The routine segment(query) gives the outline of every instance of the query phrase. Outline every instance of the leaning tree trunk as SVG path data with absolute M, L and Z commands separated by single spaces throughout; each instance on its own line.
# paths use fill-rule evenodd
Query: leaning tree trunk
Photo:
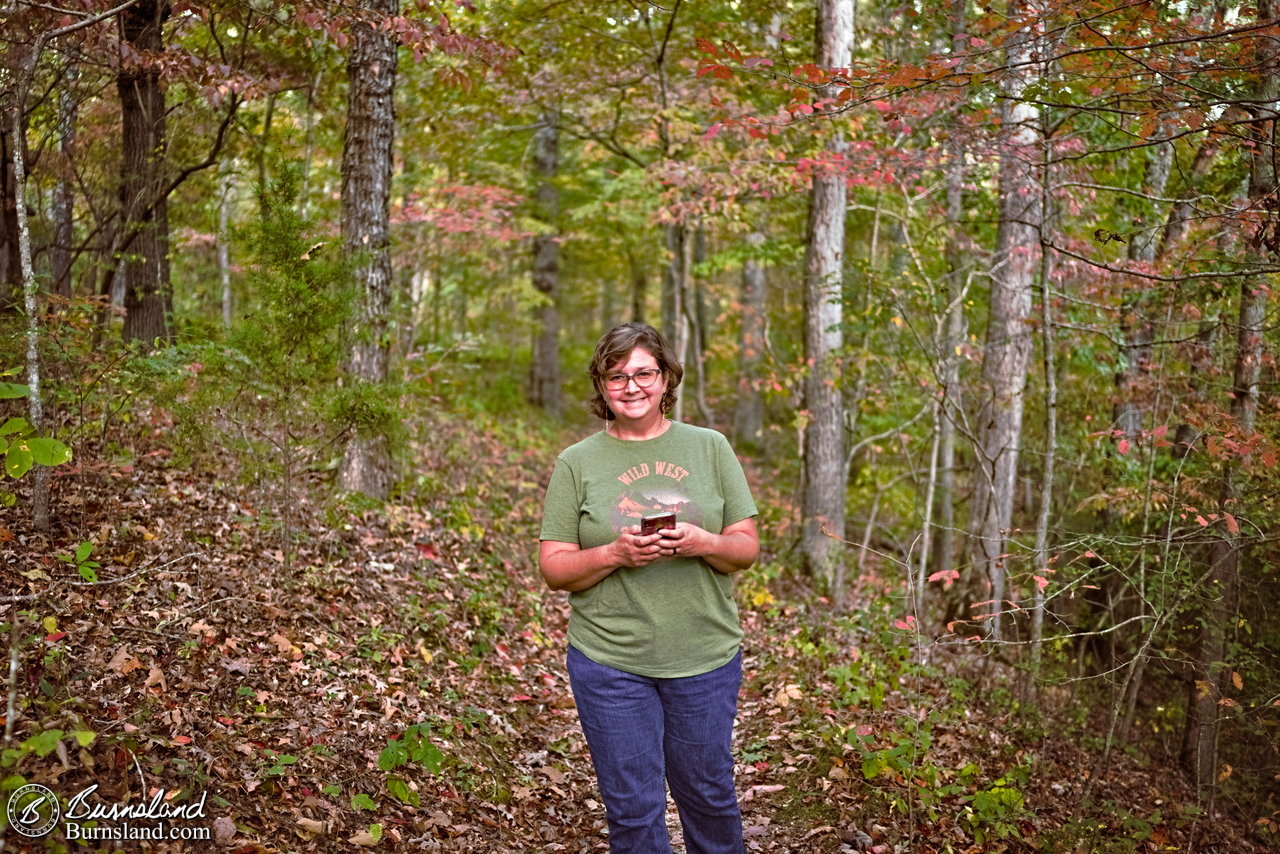
M 806 256 L 805 313 L 805 351 L 807 366 L 804 389 L 809 420 L 804 433 L 804 470 L 802 551 L 806 570 L 829 586 L 835 577 L 839 538 L 843 539 L 845 520 L 845 466 L 842 391 L 835 381 L 838 372 L 835 362 L 843 345 L 842 283 L 845 240 L 846 188 L 844 174 L 821 172 L 814 175 L 809 208 Z M 819 0 L 816 34 L 818 66 L 831 70 L 848 68 L 852 61 L 853 0 Z M 837 155 L 846 147 L 842 134 L 833 130 L 827 149 Z M 832 98 L 834 87 L 828 86 L 823 96 Z M 841 591 L 831 591 L 838 598 Z
M 341 228 L 344 251 L 355 263 L 354 271 L 360 290 L 356 332 L 345 369 L 351 381 L 358 383 L 378 383 L 387 380 L 389 347 L 386 336 L 391 298 L 392 274 L 390 253 L 389 204 L 395 130 L 394 95 L 396 76 L 396 36 L 380 24 L 398 13 L 398 0 L 366 0 L 365 9 L 376 20 L 357 25 L 348 59 L 348 105 L 342 165 Z M 340 482 L 345 489 L 383 498 L 389 490 L 391 473 L 390 451 L 385 438 L 358 431 L 345 445 Z
M 558 133 L 555 115 L 547 115 L 535 135 L 533 163 L 536 180 L 536 215 L 543 229 L 533 238 L 533 285 L 545 301 L 535 309 L 535 328 L 528 395 L 532 404 L 553 415 L 559 415 L 561 406 L 561 377 L 559 353 L 559 332 L 558 295 L 560 234 L 558 229 L 559 193 L 555 183 L 558 169 Z
M 125 339 L 148 343 L 169 341 L 172 298 L 169 280 L 167 198 L 163 188 L 166 143 L 165 122 L 165 98 L 156 64 L 148 60 L 163 53 L 163 24 L 170 12 L 170 4 L 161 0 L 141 0 L 121 13 L 122 34 L 135 56 L 123 58 L 116 82 L 121 103 L 123 156 L 121 190 L 123 232 L 125 236 L 121 271 L 124 279 Z
M 1023 27 L 1008 47 L 1009 74 L 1002 87 L 1001 126 L 1004 137 L 999 170 L 1000 215 L 989 305 L 987 338 L 983 363 L 984 397 L 979 414 L 977 456 L 972 484 L 973 504 L 971 532 L 976 550 L 976 562 L 985 572 L 993 602 L 990 635 L 999 639 L 1006 584 L 1005 545 L 1013 514 L 1024 408 L 1024 392 L 1032 349 L 1031 304 L 1032 285 L 1040 249 L 1040 114 L 1037 106 L 1021 97 L 1040 75 L 1039 66 L 1032 63 L 1041 25 L 1032 4 L 1024 0 L 1010 2 L 1010 16 L 1023 18 Z

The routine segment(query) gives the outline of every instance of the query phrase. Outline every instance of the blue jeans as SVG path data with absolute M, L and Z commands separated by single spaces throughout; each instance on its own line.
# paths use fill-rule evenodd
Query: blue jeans
M 731 738 L 742 674 L 741 653 L 716 670 L 690 677 L 669 679 L 643 677 L 601 665 L 570 646 L 566 661 L 581 724 L 588 742 L 606 812 L 611 854 L 669 854 L 671 849 L 665 822 L 667 783 L 678 808 L 688 854 L 744 854 L 740 811 L 734 784 Z

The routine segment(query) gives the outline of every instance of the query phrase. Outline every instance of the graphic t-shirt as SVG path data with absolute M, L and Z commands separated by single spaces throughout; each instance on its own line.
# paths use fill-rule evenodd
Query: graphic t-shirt
M 546 493 L 541 539 L 578 544 L 584 550 L 612 543 L 623 528 L 638 525 L 643 515 L 674 510 L 678 521 L 689 522 L 713 533 L 758 513 L 741 467 L 723 434 L 674 421 L 661 436 L 641 441 L 620 440 L 602 431 L 566 449 L 558 458 Z M 619 568 L 589 589 L 570 594 L 569 643 L 591 659 L 623 671 L 656 678 L 677 678 L 708 672 L 728 662 L 736 652 L 742 637 L 731 579 L 697 557 L 664 558 L 642 567 Z

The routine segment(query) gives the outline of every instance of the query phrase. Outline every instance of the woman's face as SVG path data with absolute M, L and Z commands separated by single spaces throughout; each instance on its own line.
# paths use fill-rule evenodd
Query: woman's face
M 661 401 L 666 389 L 666 377 L 661 371 L 657 359 L 647 350 L 642 347 L 634 347 L 627 359 L 611 366 L 604 376 L 605 386 L 603 391 L 609 407 L 617 419 L 628 422 L 641 422 L 651 418 L 662 418 Z M 644 372 L 656 372 L 657 376 L 649 387 L 641 387 L 639 381 L 645 378 Z M 628 375 L 625 384 L 616 389 L 610 387 L 610 378 L 620 379 L 624 375 Z

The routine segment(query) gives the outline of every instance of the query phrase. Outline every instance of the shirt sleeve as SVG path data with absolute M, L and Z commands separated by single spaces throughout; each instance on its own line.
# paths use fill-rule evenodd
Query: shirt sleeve
M 741 465 L 727 440 L 722 434 L 718 434 L 717 451 L 717 467 L 719 472 L 721 493 L 724 500 L 723 526 L 726 527 L 744 519 L 758 515 L 758 511 Z
M 577 474 L 563 458 L 558 458 L 545 494 L 543 506 L 543 517 L 540 539 L 561 542 L 580 544 L 579 529 L 579 517 L 583 501 Z

